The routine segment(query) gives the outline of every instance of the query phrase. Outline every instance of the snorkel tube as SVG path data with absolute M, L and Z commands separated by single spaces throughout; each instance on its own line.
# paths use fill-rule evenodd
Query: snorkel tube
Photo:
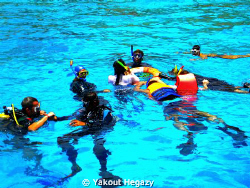
M 117 63 L 123 67 L 127 72 L 128 68 L 122 64 L 122 61 L 121 63 L 118 59 L 117 62 Z
M 177 75 L 178 76 L 182 71 L 184 67 L 185 66 L 182 66 L 179 71 Z
M 131 56 L 133 61 L 134 61 L 133 52 L 133 45 L 131 45 Z
M 178 72 L 177 66 L 176 64 L 173 72 L 175 74 L 179 73 Z
M 83 66 L 76 66 L 74 71 L 73 66 L 73 60 L 70 60 L 70 67 L 76 78 L 80 79 L 81 80 L 86 81 L 86 78 L 83 78 L 79 77 L 78 73 L 80 70 L 80 68 L 85 69 Z M 77 71 L 75 70 L 78 69 Z
M 75 75 L 77 78 L 77 76 L 74 70 L 73 69 L 73 60 L 70 60 L 70 67 L 72 71 Z

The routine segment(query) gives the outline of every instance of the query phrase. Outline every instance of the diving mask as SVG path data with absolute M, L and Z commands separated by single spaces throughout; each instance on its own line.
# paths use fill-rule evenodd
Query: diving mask
M 201 50 L 196 49 L 192 49 L 191 51 L 192 55 L 196 56 L 199 55 L 200 51 Z
M 133 56 L 134 58 L 138 58 L 141 59 L 142 58 L 142 54 L 134 54 Z
M 90 73 L 86 70 L 84 69 L 80 71 L 78 75 L 79 78 L 84 78 Z

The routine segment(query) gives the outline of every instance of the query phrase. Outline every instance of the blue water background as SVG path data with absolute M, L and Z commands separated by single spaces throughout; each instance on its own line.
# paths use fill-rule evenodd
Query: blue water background
M 250 54 L 250 12 L 250 1 L 242 0 L 236 2 L 232 0 L 200 1 L 185 0 L 153 1 L 140 0 L 126 1 L 122 0 L 112 1 L 30 1 L 0 1 L 0 63 L 1 67 L 0 88 L 0 106 L 14 104 L 19 108 L 23 97 L 34 96 L 41 102 L 42 108 L 48 112 L 53 111 L 59 116 L 71 114 L 81 107 L 81 103 L 73 99 L 74 94 L 68 88 L 74 76 L 69 67 L 70 58 L 74 60 L 75 65 L 81 64 L 89 69 L 88 81 L 96 84 L 99 90 L 108 88 L 114 90 L 107 82 L 108 75 L 113 74 L 112 64 L 119 57 L 130 63 L 130 45 L 143 50 L 145 54 L 144 61 L 163 71 L 169 71 L 175 64 L 179 67 L 183 65 L 189 70 L 200 75 L 218 78 L 238 86 L 249 79 L 249 58 L 233 60 L 214 58 L 192 61 L 193 57 L 189 54 L 182 54 L 196 44 L 200 44 L 203 53 L 236 54 Z M 216 128 L 223 125 L 204 121 L 203 123 L 209 129 L 195 133 L 194 142 L 197 146 L 193 153 L 185 156 L 181 154 L 177 146 L 187 141 L 186 132 L 175 129 L 173 120 L 166 121 L 162 110 L 169 102 L 160 105 L 141 94 L 133 95 L 127 103 L 118 100 L 112 92 L 107 94 L 100 94 L 111 103 L 115 115 L 120 119 L 112 130 L 103 134 L 106 140 L 105 147 L 112 153 L 108 158 L 107 167 L 110 172 L 125 179 L 140 180 L 146 179 L 154 180 L 154 187 L 250 187 L 249 139 L 245 140 L 247 146 L 235 146 L 236 140 Z M 80 137 L 78 144 L 73 146 L 78 150 L 77 162 L 83 170 L 60 186 L 55 183 L 60 179 L 71 173 L 71 165 L 66 155 L 57 144 L 57 138 L 76 129 L 69 126 L 69 121 L 51 122 L 37 131 L 24 136 L 34 142 L 39 141 L 43 145 L 31 146 L 16 145 L 11 134 L 4 132 L 0 132 L 0 167 L 1 187 L 43 187 L 47 185 L 62 187 L 82 187 L 82 179 L 99 179 L 100 165 L 93 152 L 93 140 L 91 136 Z M 250 137 L 249 118 L 249 103 L 250 95 L 215 91 L 200 91 L 195 105 L 197 109 L 211 113 L 225 120 L 227 124 L 238 127 Z M 95 187 L 92 182 L 91 187 Z

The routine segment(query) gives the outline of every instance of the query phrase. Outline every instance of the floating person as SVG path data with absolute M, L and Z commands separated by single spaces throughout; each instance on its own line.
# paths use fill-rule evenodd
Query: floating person
M 154 100 L 159 101 L 172 100 L 176 98 L 181 97 L 181 95 L 178 95 L 174 90 L 172 86 L 168 85 L 161 80 L 160 79 L 159 77 L 154 77 L 147 82 L 145 81 L 139 82 L 134 89 L 136 91 L 148 94 L 148 96 L 153 98 Z M 142 84 L 143 85 L 146 85 L 147 89 L 141 89 Z
M 106 89 L 105 89 L 101 91 L 96 91 L 96 85 L 92 83 L 86 81 L 86 78 L 89 73 L 87 69 L 84 66 L 80 65 L 76 66 L 73 70 L 73 62 L 71 59 L 70 63 L 70 67 L 75 75 L 75 77 L 70 86 L 70 90 L 77 94 L 77 96 L 81 98 L 86 92 L 94 91 L 98 93 L 102 93 L 110 92 L 110 90 Z
M 74 127 L 80 126 L 81 128 L 69 133 L 62 136 L 63 137 L 58 137 L 58 144 L 62 149 L 62 151 L 66 153 L 70 162 L 72 163 L 72 168 L 71 166 L 72 173 L 63 179 L 66 179 L 75 175 L 83 169 L 77 164 L 77 159 L 78 153 L 71 142 L 73 140 L 75 144 L 82 137 L 89 135 L 91 135 L 94 141 L 94 146 L 93 150 L 101 166 L 100 171 L 100 176 L 105 179 L 122 179 L 119 177 L 114 175 L 107 170 L 107 158 L 110 153 L 104 146 L 105 141 L 104 136 L 107 131 L 112 130 L 114 125 L 116 121 L 112 114 L 112 110 L 108 107 L 100 104 L 97 94 L 94 92 L 89 92 L 84 94 L 83 101 L 84 109 L 76 119 L 71 121 L 70 125 Z
M 7 119 L 11 122 L 13 123 L 9 124 L 11 130 L 18 132 L 22 132 L 26 133 L 28 131 L 35 131 L 45 124 L 48 120 L 57 121 L 57 118 L 53 112 L 48 113 L 48 114 L 44 111 L 40 109 L 40 103 L 36 98 L 32 97 L 28 97 L 24 98 L 21 104 L 22 106 L 22 110 L 16 109 L 12 103 L 12 107 L 4 107 L 4 113 L 0 115 L 0 117 Z M 44 116 L 40 118 L 39 117 L 39 116 Z
M 134 89 L 136 91 L 148 94 L 148 96 L 153 98 L 153 99 L 157 101 L 172 100 L 178 97 L 181 97 L 181 95 L 179 95 L 174 91 L 173 86 L 168 85 L 162 81 L 160 80 L 161 74 L 162 73 L 158 70 L 154 68 L 148 67 L 141 67 L 137 68 L 134 68 L 130 70 L 134 73 L 141 73 L 141 72 L 145 73 L 149 73 L 153 75 L 153 78 L 151 78 L 146 82 L 147 81 L 142 81 L 138 83 Z M 141 89 L 142 84 L 143 85 L 146 85 L 147 89 Z
M 192 55 L 194 56 L 198 56 L 202 59 L 207 59 L 207 57 L 217 57 L 227 59 L 234 59 L 243 58 L 250 57 L 250 54 L 244 55 L 226 55 L 210 54 L 202 54 L 200 51 L 200 46 L 198 45 L 194 45 L 191 51 Z
M 180 97 L 183 95 L 191 95 L 196 94 L 198 90 L 198 86 L 194 74 L 188 72 L 183 70 L 183 67 L 178 71 L 177 76 L 177 80 L 176 85 L 168 85 L 159 79 L 164 78 L 170 78 L 158 70 L 154 68 L 146 67 L 141 67 L 139 68 L 134 68 L 130 70 L 134 73 L 141 72 L 145 72 L 149 73 L 153 75 L 153 78 L 149 79 L 148 82 L 140 82 L 133 90 L 145 93 L 154 98 L 156 101 L 171 100 L 175 98 Z M 203 80 L 203 84 L 204 88 L 199 88 L 202 89 L 207 88 L 207 80 Z M 147 89 L 140 89 L 141 86 L 146 84 Z
M 238 86 L 235 86 L 226 82 L 222 80 L 220 80 L 216 78 L 205 77 L 197 74 L 194 74 L 195 77 L 197 81 L 198 85 L 203 85 L 205 90 L 206 89 L 207 89 L 219 91 L 235 92 L 238 93 L 249 93 L 249 91 L 242 90 L 242 87 Z M 177 66 L 175 66 L 175 68 L 168 72 L 169 74 L 175 76 L 175 77 L 165 76 L 164 78 L 168 79 L 169 80 L 176 80 L 176 77 L 176 76 L 179 71 L 177 68 Z M 204 85 L 204 80 L 208 80 L 206 82 L 206 88 Z M 183 70 L 183 71 L 187 71 L 188 72 L 187 70 Z M 208 84 L 209 82 L 209 86 L 208 88 Z

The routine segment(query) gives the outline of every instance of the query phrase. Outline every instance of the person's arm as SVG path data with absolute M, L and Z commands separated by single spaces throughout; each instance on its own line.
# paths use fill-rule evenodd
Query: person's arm
M 133 75 L 135 76 L 132 76 L 132 85 L 136 85 L 139 84 L 140 80 L 137 76 Z
M 200 58 L 205 59 L 207 59 L 208 55 L 206 54 L 204 54 L 200 53 Z M 215 55 L 217 54 L 212 54 Z M 213 56 L 209 56 L 212 57 L 213 57 Z M 211 53 L 210 55 L 212 55 Z M 215 57 L 216 56 L 214 56 L 214 57 Z
M 226 59 L 234 59 L 243 58 L 250 57 L 250 54 L 246 54 L 248 55 L 218 55 L 214 57 L 218 57 Z
M 79 126 L 86 126 L 86 123 L 75 119 L 76 120 L 72 120 L 70 123 L 70 125 L 74 127 Z
M 45 122 L 49 119 L 53 118 L 53 120 L 56 120 L 56 117 L 54 113 L 52 112 L 50 112 L 50 113 L 46 115 L 41 119 L 38 121 L 31 124 L 28 128 L 29 131 L 35 131 L 40 128 L 40 127 L 44 125 Z
M 142 89 L 140 88 L 141 86 L 146 84 L 146 83 L 144 80 L 143 82 L 139 82 L 134 88 L 134 90 L 140 92 L 150 94 L 148 90 L 146 89 Z
M 97 93 L 108 93 L 112 91 L 108 89 L 106 89 L 99 91 L 94 91 Z

